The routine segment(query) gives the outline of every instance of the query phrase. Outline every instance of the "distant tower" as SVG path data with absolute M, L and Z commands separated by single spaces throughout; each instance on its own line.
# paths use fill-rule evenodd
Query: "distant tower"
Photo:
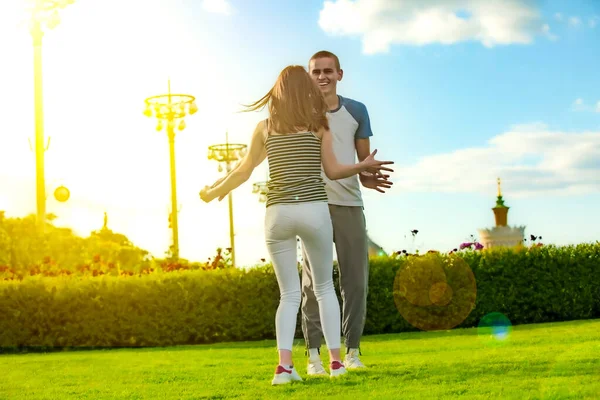
M 507 216 L 509 208 L 505 205 L 502 197 L 501 186 L 501 182 L 500 178 L 497 178 L 498 193 L 496 205 L 497 206 L 492 209 L 494 212 L 496 225 L 497 227 L 502 226 L 507 226 Z
M 107 212 L 105 210 L 104 215 L 103 229 L 102 227 L 103 230 L 108 230 L 107 222 L 108 222 Z
M 493 209 L 495 220 L 495 227 L 488 229 L 479 229 L 480 241 L 485 248 L 500 247 L 513 247 L 523 243 L 525 226 L 513 227 L 508 226 L 507 217 L 509 207 L 504 204 L 501 189 L 501 182 L 500 178 L 497 179 L 498 191 L 496 205 Z

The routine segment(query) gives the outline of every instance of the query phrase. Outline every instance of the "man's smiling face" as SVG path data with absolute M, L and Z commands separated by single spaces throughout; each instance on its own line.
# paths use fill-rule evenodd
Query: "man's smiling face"
M 337 68 L 335 60 L 330 57 L 324 57 L 310 60 L 309 67 L 309 73 L 312 78 L 317 84 L 325 96 L 326 94 L 333 93 L 337 93 L 336 90 L 337 82 L 341 80 L 343 75 L 343 71 Z

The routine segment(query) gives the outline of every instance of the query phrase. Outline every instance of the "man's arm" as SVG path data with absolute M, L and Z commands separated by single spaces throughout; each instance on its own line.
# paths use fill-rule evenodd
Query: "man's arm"
M 370 120 L 367 109 L 362 103 L 358 103 L 356 107 L 355 117 L 359 125 L 355 137 L 355 145 L 358 161 L 363 161 L 370 153 L 370 138 L 373 134 L 371 129 Z M 359 173 L 359 179 L 363 187 L 375 190 L 381 193 L 386 193 L 381 189 L 389 189 L 393 183 L 387 180 L 390 175 L 375 175 L 367 172 Z
M 363 187 L 375 190 L 381 193 L 385 193 L 384 189 L 389 189 L 394 182 L 388 181 L 389 175 L 378 174 L 373 174 L 366 172 L 359 173 L 359 179 Z M 364 139 L 359 139 L 355 140 L 356 151 L 358 160 L 361 161 L 365 159 L 370 153 L 370 142 L 368 138 Z
M 355 145 L 358 161 L 361 162 L 367 157 L 368 157 L 371 152 L 370 149 L 370 139 L 368 138 L 361 138 L 359 139 L 355 139 Z

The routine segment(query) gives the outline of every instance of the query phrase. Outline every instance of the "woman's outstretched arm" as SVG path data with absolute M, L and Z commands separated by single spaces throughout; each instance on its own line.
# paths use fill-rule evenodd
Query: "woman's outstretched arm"
M 374 156 L 378 152 L 375 150 L 361 162 L 350 165 L 339 164 L 333 150 L 333 139 L 330 131 L 322 128 L 319 132 L 321 139 L 321 155 L 323 168 L 326 176 L 332 180 L 336 180 L 346 178 L 367 170 L 376 173 L 380 173 L 381 170 L 394 172 L 393 170 L 385 167 L 382 165 L 393 164 L 393 161 L 383 161 L 375 160 Z
M 265 146 L 265 122 L 261 121 L 257 125 L 253 133 L 248 152 L 236 168 L 223 179 L 218 180 L 212 187 L 207 186 L 199 193 L 202 200 L 208 203 L 215 198 L 222 199 L 230 192 L 248 180 L 252 174 L 253 170 L 264 161 L 267 156 Z

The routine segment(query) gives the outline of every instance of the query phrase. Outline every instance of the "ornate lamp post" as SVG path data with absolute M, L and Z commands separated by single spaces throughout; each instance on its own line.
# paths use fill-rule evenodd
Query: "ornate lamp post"
M 245 156 L 247 149 L 247 145 L 243 144 L 231 144 L 228 140 L 228 133 L 226 133 L 226 144 L 217 144 L 209 146 L 208 151 L 208 159 L 217 161 L 219 164 L 218 171 L 223 172 L 223 165 L 225 165 L 225 169 L 228 174 L 231 171 L 233 163 L 238 161 Z M 232 193 L 228 193 L 229 213 L 230 243 L 232 259 L 231 257 L 233 267 L 235 267 L 235 248 L 234 233 L 233 210 Z
M 63 9 L 74 2 L 74 0 L 29 0 L 28 10 L 31 14 L 30 27 L 30 33 L 33 39 L 34 55 L 33 59 L 34 65 L 34 99 L 35 133 L 36 175 L 36 188 L 37 220 L 39 228 L 43 230 L 45 226 L 46 216 L 46 202 L 44 157 L 46 149 L 44 142 L 43 95 L 42 91 L 43 87 L 42 82 L 42 41 L 44 33 L 44 27 L 51 29 L 55 28 L 60 22 L 59 9 Z
M 166 130 L 169 142 L 170 165 L 171 187 L 171 211 L 169 220 L 172 230 L 172 255 L 176 260 L 179 256 L 178 229 L 178 213 L 176 183 L 175 152 L 175 126 L 180 132 L 186 127 L 184 118 L 188 115 L 192 115 L 196 113 L 198 108 L 195 102 L 195 97 L 187 94 L 171 94 L 170 79 L 168 85 L 168 93 L 150 97 L 145 100 L 146 106 L 144 113 L 147 117 L 155 117 L 158 121 L 156 128 L 157 131 L 161 131 L 166 125 Z
M 267 181 L 263 181 L 261 182 L 257 182 L 253 184 L 252 194 L 258 194 L 259 196 L 259 202 L 264 203 L 267 201 L 268 186 L 268 182 Z

